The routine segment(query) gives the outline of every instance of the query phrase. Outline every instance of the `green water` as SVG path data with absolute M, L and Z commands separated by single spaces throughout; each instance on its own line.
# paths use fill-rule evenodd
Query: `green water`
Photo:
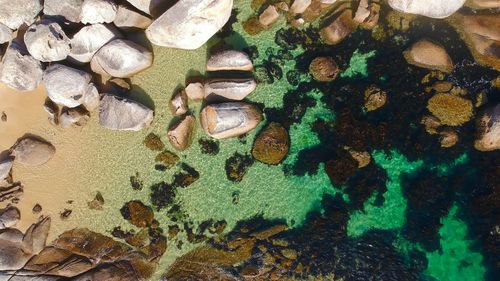
M 357 49 L 353 54 L 349 62 L 349 67 L 339 75 L 344 78 L 364 78 L 368 77 L 368 60 L 376 55 L 376 51 L 374 50 L 366 53 L 362 53 Z

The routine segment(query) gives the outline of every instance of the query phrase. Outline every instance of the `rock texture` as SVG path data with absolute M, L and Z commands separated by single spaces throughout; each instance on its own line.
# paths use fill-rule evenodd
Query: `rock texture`
M 235 70 L 236 71 L 253 71 L 253 66 L 252 62 L 249 57 L 245 52 L 234 50 L 225 50 L 223 51 L 217 52 L 211 55 L 207 63 L 207 71 Z
M 4 159 L 0 161 L 0 182 L 8 177 L 12 168 L 13 164 L 13 159 L 9 158 L 8 159 Z
M 404 52 L 404 56 L 408 63 L 421 67 L 431 69 L 439 70 L 445 72 L 451 72 L 453 69 L 453 63 L 450 57 L 446 51 L 442 46 L 428 40 L 423 39 L 417 42 L 412 45 L 409 49 Z
M 122 37 L 118 30 L 111 25 L 97 24 L 92 24 L 84 27 L 73 36 L 71 40 L 71 51 L 69 57 L 78 62 L 82 63 L 86 63 L 90 62 L 95 53 L 101 48 L 112 40 L 117 39 Z
M 255 128 L 261 122 L 261 113 L 255 106 L 241 102 L 228 102 L 226 103 L 214 104 L 206 106 L 200 113 L 200 118 L 201 124 L 206 133 L 210 136 L 217 139 L 221 139 L 238 136 L 246 133 Z
M 339 67 L 335 61 L 332 57 L 317 57 L 309 64 L 309 71 L 313 77 L 317 81 L 326 82 L 333 81 L 337 76 L 340 71 Z
M 80 22 L 81 20 L 82 7 L 84 0 L 45 0 L 44 3 L 43 14 L 51 16 L 62 16 L 67 20 L 73 22 Z
M 1 23 L 0 24 L 0 44 L 2 44 L 8 42 L 13 39 L 13 33 L 11 29 L 5 25 Z
M 186 95 L 185 91 L 180 91 L 176 94 L 175 94 L 170 102 L 170 108 L 173 114 L 176 115 L 182 115 L 186 113 L 189 110 L 188 105 L 187 95 Z
M 42 20 L 30 26 L 24 35 L 24 41 L 29 52 L 34 58 L 43 62 L 50 62 L 64 60 L 70 54 L 70 41 L 58 23 L 46 20 Z
M 192 50 L 200 47 L 204 44 L 220 29 L 226 24 L 230 17 L 233 4 L 233 0 L 180 0 L 152 23 L 146 31 L 146 35 L 153 44 L 166 47 Z
M 360 24 L 360 26 L 367 29 L 371 29 L 375 27 L 378 23 L 380 15 L 380 4 L 378 1 L 360 0 L 357 8 L 353 20 Z
M 114 130 L 118 130 L 137 131 L 150 126 L 154 117 L 153 111 L 143 105 L 131 100 L 108 94 L 105 94 L 100 103 L 100 107 L 99 122 L 102 127 Z
M 84 0 L 82 7 L 81 20 L 82 23 L 86 24 L 105 23 L 109 23 L 113 22 L 116 16 L 117 12 L 117 5 L 113 1 L 109 0 Z
M 273 122 L 268 125 L 257 137 L 255 141 L 253 146 L 252 153 L 253 157 L 257 160 L 264 163 L 274 165 L 278 164 L 287 156 L 289 149 L 290 144 L 288 131 L 282 126 L 278 123 Z
M 151 66 L 153 62 L 153 54 L 145 48 L 133 42 L 127 40 L 117 39 L 107 44 L 98 51 L 91 60 L 91 64 L 92 70 L 98 73 L 114 77 L 125 78 L 130 77 L 139 72 Z
M 160 13 L 164 5 L 167 4 L 172 1 L 158 0 L 127 0 L 128 2 L 141 11 L 147 14 L 155 16 L 159 11 Z
M 206 101 L 212 102 L 219 101 L 224 101 L 233 100 L 238 101 L 242 100 L 256 89 L 257 84 L 254 78 L 235 78 L 233 79 L 211 79 L 205 82 L 204 89 L 205 93 L 204 97 Z
M 16 41 L 11 41 L 2 59 L 2 63 L 0 65 L 0 82 L 4 83 L 11 88 L 21 91 L 31 91 L 37 88 L 42 79 L 43 72 L 41 63 L 28 54 L 24 47 Z
M 19 209 L 18 208 L 12 206 L 4 209 L 0 209 L 0 229 L 3 229 L 12 227 L 16 225 L 20 218 L 21 217 Z
M 336 18 L 327 26 L 321 30 L 321 36 L 326 43 L 333 45 L 338 43 L 345 39 L 348 35 L 356 29 L 357 23 L 353 19 L 353 13 L 351 9 L 346 9 Z
M 178 150 L 183 151 L 191 145 L 194 132 L 195 124 L 196 121 L 194 117 L 190 115 L 187 115 L 178 122 L 173 126 L 169 130 L 167 135 L 172 146 Z
M 466 0 L 389 0 L 388 2 L 390 6 L 394 9 L 404 13 L 416 14 L 425 16 L 433 18 L 445 18 L 451 15 L 455 12 L 462 7 Z
M 54 146 L 48 142 L 38 137 L 32 136 L 28 136 L 23 138 L 16 143 L 12 149 L 12 154 L 15 158 L 15 162 L 25 165 L 30 166 L 39 166 L 44 164 L 48 162 L 54 155 L 56 151 Z
M 42 0 L 17 0 L 14 2 L 11 0 L 0 0 L 0 23 L 1 23 L 9 27 L 10 29 L 15 30 L 19 28 L 22 24 L 31 25 L 34 21 L 35 18 L 42 9 Z
M 71 108 L 79 106 L 86 101 L 88 95 L 94 95 L 95 89 L 94 85 L 91 82 L 91 75 L 83 71 L 59 64 L 53 64 L 44 72 L 43 79 L 47 92 L 49 98 L 56 103 Z
M 495 107 L 487 109 L 480 117 L 477 121 L 477 138 L 474 144 L 475 148 L 481 151 L 491 151 L 500 149 L 500 104 L 497 104 Z
M 201 100 L 204 98 L 205 92 L 203 84 L 199 82 L 193 82 L 195 83 L 190 83 L 186 86 L 185 90 L 187 97 L 191 100 L 198 101 L 196 100 Z
M 118 8 L 116 16 L 114 22 L 113 22 L 118 28 L 126 30 L 134 28 L 141 29 L 146 29 L 152 23 L 152 19 L 134 10 L 122 5 L 121 4 Z
M 62 128 L 68 128 L 72 126 L 78 127 L 85 126 L 90 118 L 90 114 L 85 108 L 81 107 L 78 107 L 74 108 L 64 109 L 59 117 L 59 123 Z
M 427 108 L 433 115 L 439 119 L 442 124 L 452 126 L 457 126 L 462 125 L 470 120 L 474 114 L 472 102 L 469 100 L 456 95 L 451 94 L 447 93 L 438 93 L 431 97 L 428 102 Z

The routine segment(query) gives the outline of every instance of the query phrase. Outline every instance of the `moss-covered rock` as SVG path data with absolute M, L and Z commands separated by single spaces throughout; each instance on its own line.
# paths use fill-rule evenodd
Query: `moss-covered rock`
M 253 157 L 257 160 L 264 163 L 274 165 L 278 164 L 287 156 L 289 149 L 289 135 L 287 130 L 282 126 L 278 123 L 272 122 L 259 134 L 255 141 L 252 152 Z
M 127 220 L 132 224 L 138 227 L 146 227 L 152 224 L 154 218 L 154 214 L 151 208 L 145 205 L 139 201 L 130 201 L 123 206 L 120 211 L 123 217 Z
M 146 147 L 154 151 L 159 151 L 163 150 L 165 146 L 159 136 L 153 133 L 149 133 L 144 140 L 144 142 L 143 142 Z
M 323 82 L 334 81 L 340 71 L 338 65 L 332 57 L 317 57 L 313 59 L 309 66 L 309 71 L 315 80 Z
M 429 99 L 427 107 L 430 112 L 441 121 L 442 124 L 452 126 L 458 126 L 462 125 L 467 122 L 472 118 L 473 114 L 473 105 L 471 101 L 455 95 L 444 93 L 440 93 L 435 95 Z
M 163 163 L 167 168 L 171 168 L 172 167 L 178 162 L 180 158 L 174 153 L 170 151 L 163 151 L 156 156 L 155 161 Z

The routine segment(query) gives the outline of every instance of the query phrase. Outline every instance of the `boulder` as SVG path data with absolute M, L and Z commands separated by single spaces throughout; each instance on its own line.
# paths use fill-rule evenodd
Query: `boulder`
M 450 57 L 445 49 L 440 45 L 435 43 L 428 40 L 423 39 L 413 44 L 410 48 L 406 50 L 403 54 L 405 58 L 408 63 L 416 66 L 435 70 L 439 70 L 445 72 L 451 72 L 453 69 L 453 63 Z
M 131 223 L 131 224 L 140 228 L 144 228 L 149 226 L 153 223 L 154 215 L 153 210 L 149 207 L 145 205 L 140 201 L 128 201 L 120 210 L 122 216 Z
M 500 0 L 468 0 L 466 4 L 466 5 L 475 9 L 489 9 L 500 8 Z
M 86 24 L 105 23 L 109 23 L 113 22 L 116 16 L 117 12 L 117 5 L 111 0 L 84 0 L 82 7 L 81 20 L 82 23 Z
M 83 99 L 83 103 L 82 104 L 85 108 L 85 109 L 89 111 L 93 111 L 99 107 L 99 103 L 100 97 L 99 93 L 97 89 L 92 82 L 91 84 L 90 82 L 90 91 L 87 92 Z
M 380 15 L 380 3 L 375 1 L 365 0 L 360 0 L 358 6 L 354 15 L 354 21 L 360 24 L 361 28 L 371 29 L 375 27 L 378 23 Z
M 202 83 L 198 82 L 193 82 L 195 83 L 190 83 L 186 86 L 185 90 L 187 97 L 191 100 L 198 101 L 203 99 L 205 94 L 204 86 Z
M 14 156 L 16 162 L 24 165 L 31 166 L 37 166 L 42 165 L 48 162 L 55 154 L 56 150 L 54 146 L 48 142 L 38 137 L 30 136 L 21 139 L 13 146 L 12 151 L 12 156 Z
M 204 44 L 219 30 L 225 25 L 230 18 L 233 4 L 233 0 L 180 0 L 150 25 L 146 31 L 146 35 L 153 44 L 166 47 L 193 50 L 199 48 Z
M 92 95 L 95 91 L 95 86 L 90 82 L 92 77 L 89 73 L 60 64 L 53 64 L 44 72 L 43 79 L 48 96 L 51 100 L 58 104 L 71 108 L 79 106 L 86 101 L 88 95 Z
M 4 209 L 0 209 L 0 229 L 10 228 L 11 227 L 15 226 L 20 219 L 21 215 L 19 210 L 15 207 L 12 206 Z
M 259 20 L 260 24 L 266 27 L 268 27 L 278 20 L 279 16 L 279 14 L 275 6 L 273 5 L 269 5 L 259 16 Z
M 113 130 L 137 131 L 150 126 L 154 117 L 154 112 L 145 106 L 134 101 L 108 94 L 105 94 L 100 103 L 99 122 L 102 127 Z
M 196 121 L 194 117 L 190 115 L 187 115 L 169 129 L 168 134 L 168 138 L 172 146 L 178 150 L 183 151 L 191 145 L 195 127 L 195 123 Z
M 335 79 L 340 71 L 339 67 L 335 61 L 332 57 L 317 57 L 309 64 L 309 71 L 310 73 L 316 81 L 327 82 L 335 80 Z
M 2 63 L 0 65 L 0 82 L 2 82 L 11 88 L 21 91 L 31 91 L 37 88 L 42 79 L 43 71 L 41 63 L 30 55 L 24 47 L 15 40 L 13 40 L 9 45 L 2 59 Z
M 352 32 L 357 28 L 357 23 L 353 19 L 353 13 L 351 9 L 346 9 L 336 18 L 328 25 L 321 30 L 321 36 L 326 43 L 332 45 L 339 43 L 343 40 Z
M 13 39 L 13 32 L 10 28 L 5 25 L 1 23 L 0 24 L 0 44 L 2 44 L 8 42 Z
M 120 4 L 117 11 L 116 17 L 113 23 L 119 28 L 124 30 L 135 29 L 133 28 L 140 29 L 146 29 L 152 23 L 152 19 L 134 10 Z
M 165 0 L 126 0 L 136 8 L 145 13 L 153 16 L 156 17 L 158 16 L 158 13 L 162 13 L 164 10 L 164 8 L 170 6 L 173 1 Z
M 475 141 L 474 145 L 477 150 L 484 151 L 491 151 L 500 149 L 500 104 L 498 104 L 491 108 L 486 109 L 478 119 L 476 123 L 477 137 Z
M 207 134 L 212 137 L 217 139 L 221 139 L 238 136 L 247 133 L 256 127 L 260 122 L 262 118 L 260 110 L 253 105 L 242 102 L 226 102 L 228 103 L 223 103 L 208 105 L 201 111 L 200 116 L 201 125 Z
M 246 71 L 253 71 L 253 66 L 252 62 L 249 57 L 245 52 L 234 50 L 224 50 L 211 55 L 207 63 L 207 71 L 219 71 L 223 70 Z
M 67 20 L 71 22 L 80 22 L 81 18 L 82 8 L 84 0 L 45 0 L 44 3 L 43 14 L 51 16 L 62 16 Z
M 372 85 L 365 90 L 364 97 L 365 102 L 364 107 L 364 109 L 368 112 L 376 110 L 385 105 L 387 98 L 387 93 L 376 86 Z
M 446 18 L 454 13 L 462 7 L 466 0 L 389 0 L 388 2 L 391 7 L 396 10 L 404 13 L 415 14 L 424 16 L 432 18 Z
M 0 22 L 8 27 L 13 30 L 17 30 L 22 24 L 30 25 L 34 22 L 35 18 L 39 13 L 42 9 L 42 0 L 17 0 L 14 2 L 11 0 L 0 0 Z
M 117 39 L 110 42 L 100 49 L 94 56 L 91 61 L 92 70 L 99 74 L 112 76 L 113 77 L 125 78 L 130 77 L 137 73 L 142 71 L 151 66 L 153 62 L 153 54 L 145 48 L 131 41 L 119 39 Z
M 189 110 L 188 105 L 187 95 L 186 95 L 185 91 L 179 91 L 178 93 L 174 95 L 170 102 L 170 108 L 173 114 L 176 115 L 182 115 L 186 113 Z
M 0 161 L 0 182 L 8 177 L 11 171 L 13 164 L 13 160 L 12 158 L 8 158 Z
M 278 123 L 273 122 L 268 125 L 257 137 L 253 145 L 252 154 L 255 159 L 259 161 L 267 164 L 276 165 L 280 163 L 288 154 L 290 144 L 288 131 L 282 126 Z
M 90 62 L 95 53 L 97 53 L 98 50 L 111 41 L 122 37 L 119 31 L 111 25 L 97 24 L 92 24 L 84 27 L 74 35 L 71 39 L 71 51 L 69 57 L 74 60 L 81 63 L 86 63 Z
M 290 7 L 290 12 L 297 14 L 300 14 L 304 12 L 310 6 L 312 1 L 310 0 L 294 0 L 291 6 Z
M 439 133 L 440 135 L 440 139 L 439 137 L 441 147 L 446 148 L 452 147 L 453 146 L 459 141 L 459 137 L 456 131 L 455 131 L 451 129 L 446 129 Z
M 235 100 L 237 101 L 242 100 L 256 89 L 257 84 L 254 78 L 233 78 L 231 79 L 210 79 L 205 82 L 204 88 L 205 96 L 204 95 L 205 100 L 209 102 L 222 101 Z
M 46 20 L 42 20 L 30 26 L 26 31 L 24 35 L 24 41 L 29 52 L 34 58 L 43 62 L 50 62 L 64 60 L 70 54 L 70 41 L 58 23 Z
M 78 127 L 85 126 L 90 118 L 90 113 L 84 108 L 80 106 L 81 107 L 71 108 L 67 108 L 63 109 L 61 114 L 59 117 L 59 123 L 62 128 L 68 128 L 72 126 Z

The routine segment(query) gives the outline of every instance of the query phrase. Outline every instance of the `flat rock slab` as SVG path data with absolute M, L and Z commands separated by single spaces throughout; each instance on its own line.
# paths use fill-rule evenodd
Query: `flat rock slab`
M 42 20 L 30 26 L 27 30 L 24 36 L 24 41 L 29 52 L 34 58 L 43 62 L 50 62 L 64 60 L 70 54 L 70 41 L 58 23 L 46 20 Z
M 211 79 L 207 81 L 204 86 L 205 96 L 205 100 L 209 102 L 224 101 L 238 101 L 242 100 L 250 94 L 256 89 L 257 84 L 254 78 L 241 78 L 237 79 Z
M 19 28 L 23 24 L 30 25 L 34 22 L 35 18 L 39 13 L 42 9 L 42 0 L 0 0 L 0 23 L 1 23 L 9 27 L 10 29 L 15 30 Z
M 56 151 L 54 146 L 48 142 L 38 137 L 30 136 L 22 139 L 17 142 L 14 146 L 12 150 L 12 154 L 15 158 L 15 162 L 25 165 L 30 166 L 39 166 L 44 164 L 50 160 L 54 155 Z
M 262 118 L 260 110 L 253 105 L 242 102 L 228 102 L 224 103 L 214 104 L 206 106 L 201 112 L 200 117 L 201 125 L 207 134 L 212 137 L 217 139 L 221 139 L 238 136 L 246 133 L 255 128 L 260 122 Z
M 113 130 L 137 131 L 150 126 L 154 117 L 154 112 L 145 106 L 134 101 L 108 94 L 105 94 L 100 103 L 100 107 L 99 122 L 102 127 Z
M 98 50 L 111 41 L 122 37 L 121 33 L 117 29 L 111 25 L 103 24 L 92 24 L 84 27 L 74 35 L 71 39 L 71 50 L 69 57 L 74 60 L 81 63 L 86 63 L 90 62 L 92 58 Z
M 221 51 L 211 55 L 207 63 L 207 71 L 235 70 L 238 71 L 253 71 L 253 66 L 252 62 L 249 57 L 245 52 L 234 50 L 224 50 L 226 51 Z
M 11 88 L 21 91 L 31 91 L 37 88 L 42 79 L 43 71 L 41 63 L 30 55 L 28 53 L 23 46 L 14 40 L 9 45 L 2 59 L 2 63 L 0 65 L 0 82 L 4 83 Z
M 423 39 L 413 44 L 409 49 L 404 52 L 404 56 L 408 63 L 421 67 L 431 69 L 439 70 L 445 72 L 451 72 L 453 69 L 453 63 L 450 57 L 446 51 L 443 46 L 428 40 Z

